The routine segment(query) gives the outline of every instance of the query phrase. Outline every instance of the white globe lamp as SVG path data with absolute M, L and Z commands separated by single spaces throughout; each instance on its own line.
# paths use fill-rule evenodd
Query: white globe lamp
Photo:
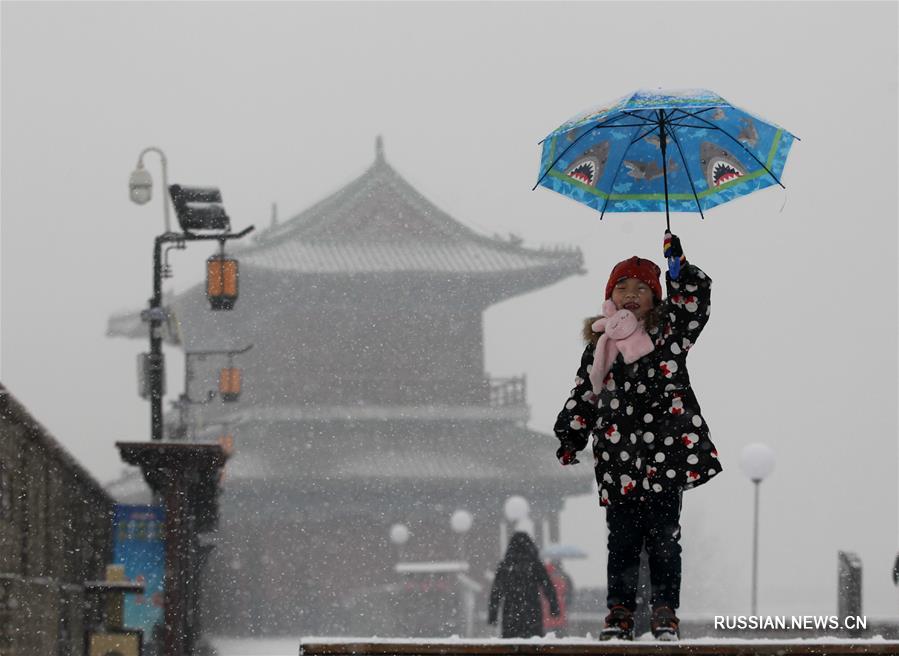
M 459 509 L 452 514 L 450 522 L 452 530 L 456 533 L 461 535 L 466 533 L 471 529 L 473 522 L 473 517 L 468 511 Z
M 410 535 L 409 529 L 403 524 L 394 524 L 390 529 L 389 536 L 392 543 L 398 546 L 403 546 L 408 542 Z
M 770 475 L 774 469 L 775 465 L 775 456 L 772 449 L 766 445 L 761 443 L 753 443 L 748 445 L 742 450 L 740 458 L 741 468 L 748 478 L 754 482 L 762 481 Z
M 530 509 L 528 501 L 523 497 L 515 494 L 507 499 L 504 506 L 504 512 L 508 521 L 514 523 L 524 519 L 528 516 Z

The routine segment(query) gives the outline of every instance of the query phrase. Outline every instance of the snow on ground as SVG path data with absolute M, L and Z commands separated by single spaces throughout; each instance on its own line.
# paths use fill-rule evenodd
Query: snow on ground
M 285 638 L 272 639 L 250 638 L 239 639 L 235 638 L 212 638 L 210 642 L 220 656 L 298 656 L 301 637 Z

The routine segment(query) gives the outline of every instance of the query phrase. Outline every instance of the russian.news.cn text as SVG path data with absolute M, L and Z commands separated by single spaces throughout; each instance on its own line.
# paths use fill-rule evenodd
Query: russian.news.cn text
M 714 628 L 724 630 L 768 630 L 772 629 L 795 630 L 861 630 L 866 629 L 867 620 L 865 616 L 848 616 L 841 618 L 835 615 L 809 615 L 791 616 L 779 615 L 769 616 L 753 615 L 719 616 L 715 615 L 714 620 Z

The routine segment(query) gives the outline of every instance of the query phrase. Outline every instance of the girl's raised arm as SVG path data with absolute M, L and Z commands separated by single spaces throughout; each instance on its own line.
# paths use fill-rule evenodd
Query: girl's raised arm
M 711 303 L 711 278 L 698 267 L 686 261 L 679 238 L 666 231 L 664 246 L 664 253 L 668 261 L 668 270 L 666 274 L 666 284 L 667 290 L 666 309 L 672 332 L 689 340 L 689 345 L 694 344 L 709 318 Z

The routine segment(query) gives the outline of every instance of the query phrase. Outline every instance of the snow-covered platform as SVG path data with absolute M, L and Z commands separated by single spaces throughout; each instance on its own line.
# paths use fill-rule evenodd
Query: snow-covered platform
M 502 656 L 506 655 L 527 656 L 545 655 L 560 656 L 633 656 L 640 655 L 697 656 L 851 656 L 863 654 L 899 656 L 899 642 L 878 638 L 854 640 L 835 638 L 794 639 L 790 640 L 699 638 L 668 642 L 655 641 L 648 635 L 633 641 L 600 641 L 578 638 L 518 640 L 474 640 L 452 639 L 429 640 L 375 638 L 302 638 L 299 648 L 299 656 Z

